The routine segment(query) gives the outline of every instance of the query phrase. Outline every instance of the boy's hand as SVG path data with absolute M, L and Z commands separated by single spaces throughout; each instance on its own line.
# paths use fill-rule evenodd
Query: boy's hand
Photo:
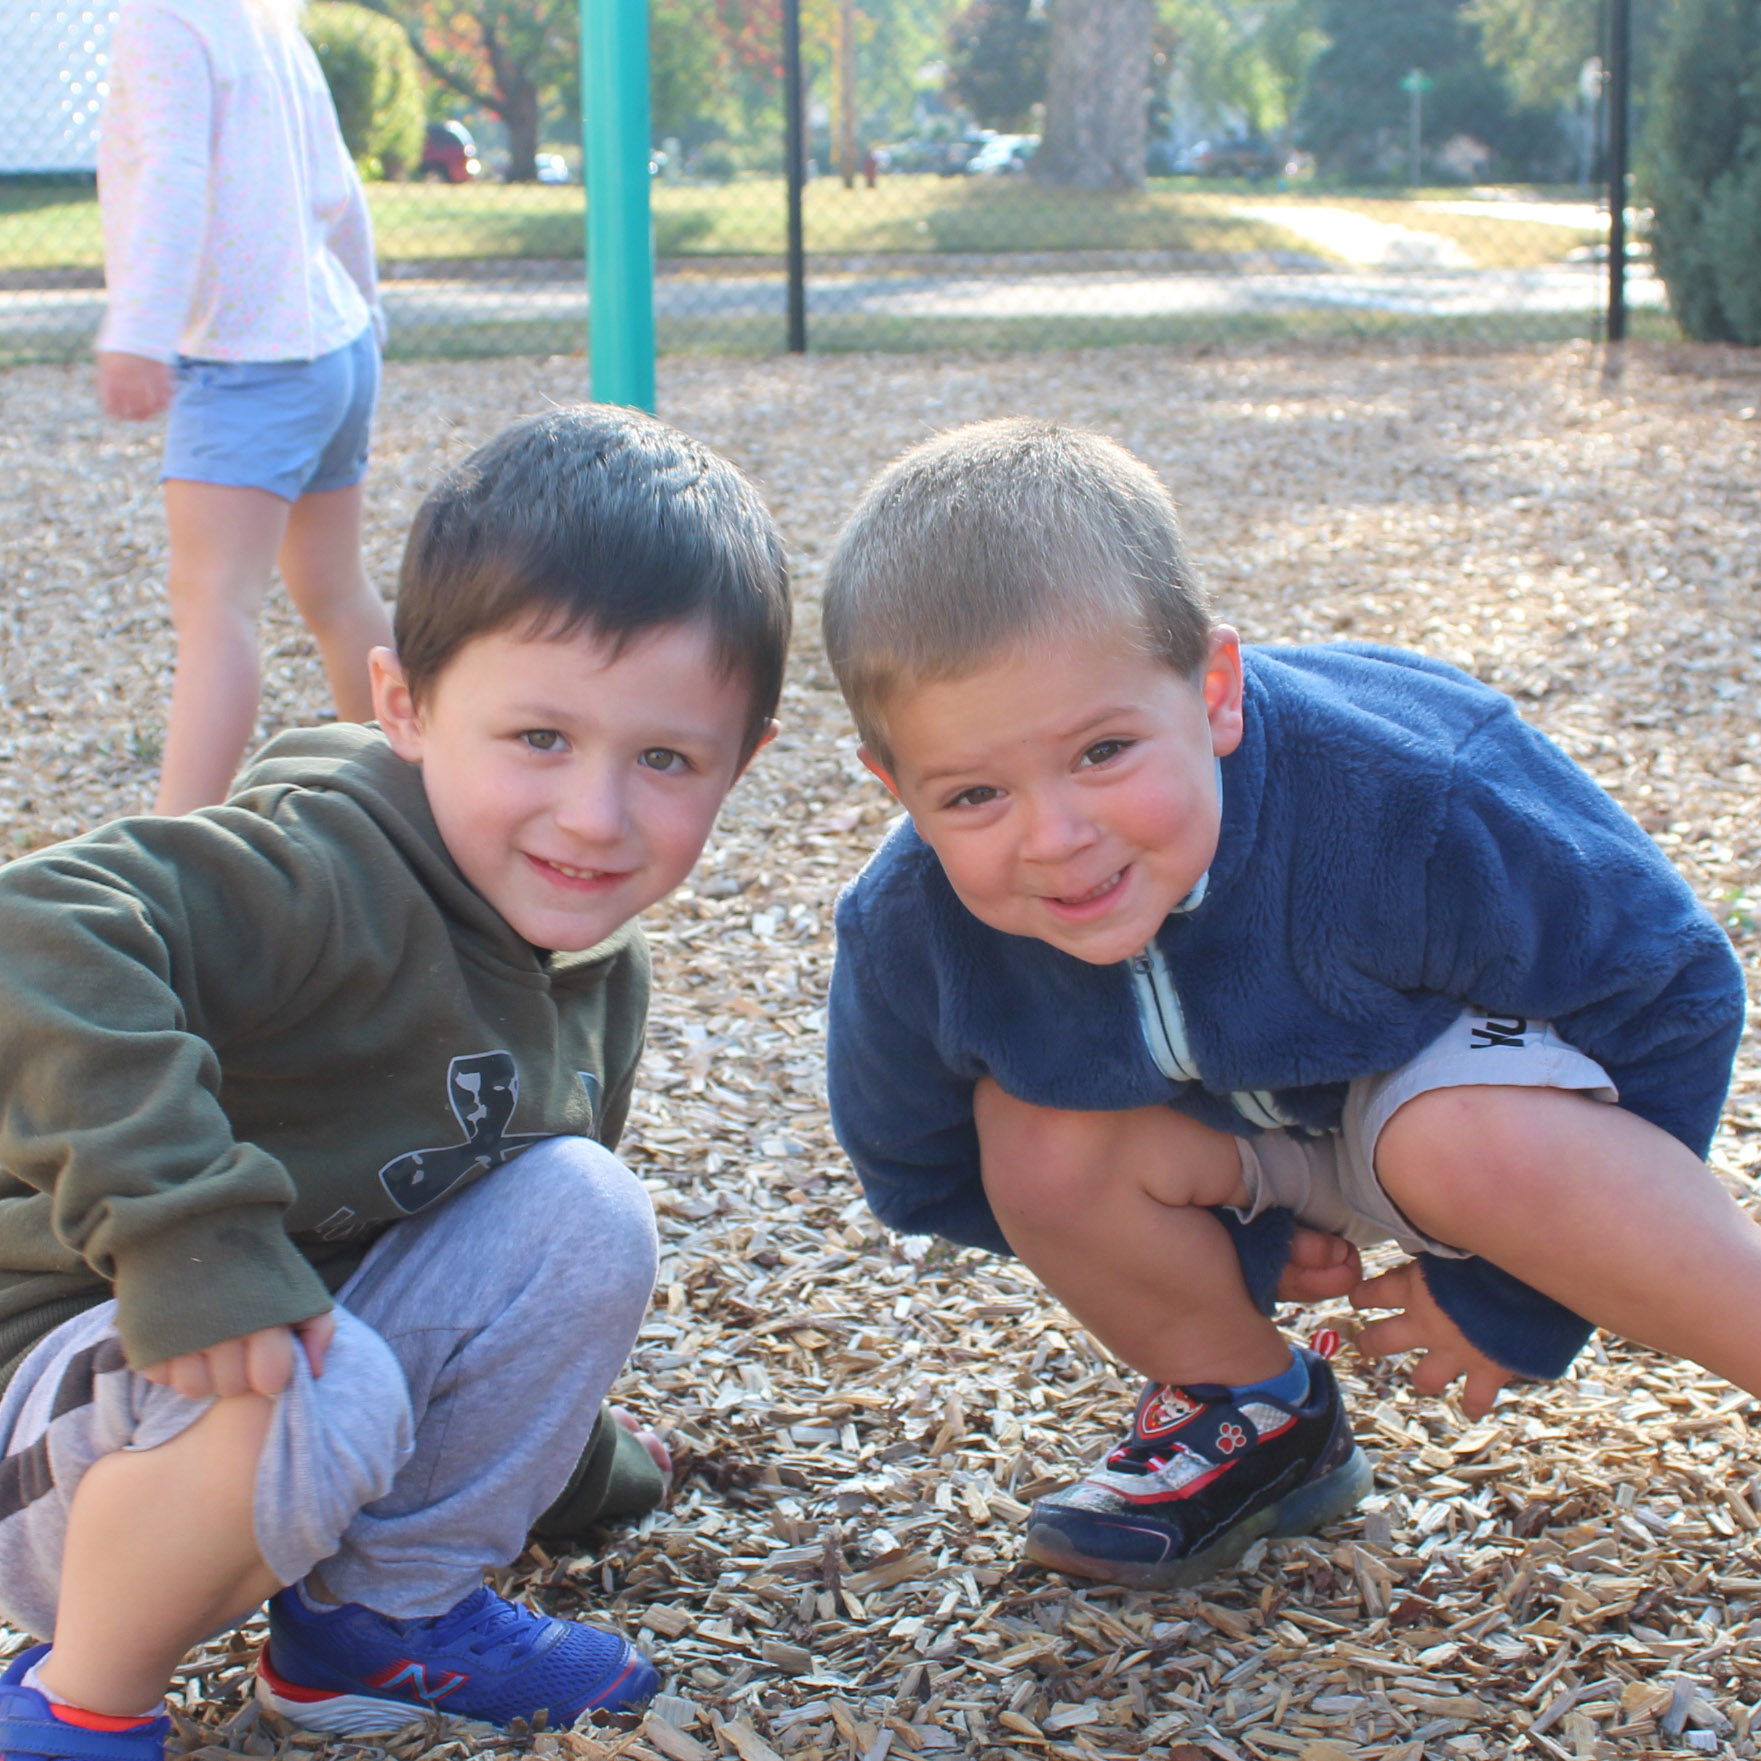
M 1412 1373 L 1412 1384 L 1419 1393 L 1441 1395 L 1459 1376 L 1466 1379 L 1460 1403 L 1465 1416 L 1476 1420 L 1491 1410 L 1498 1391 L 1515 1379 L 1512 1372 L 1474 1348 L 1434 1300 L 1417 1263 L 1411 1260 L 1378 1277 L 1361 1282 L 1349 1295 L 1355 1309 L 1393 1309 L 1401 1312 L 1363 1327 L 1357 1338 L 1356 1349 L 1369 1356 L 1386 1356 L 1414 1350 L 1424 1354 Z
M 1290 1254 L 1275 1293 L 1278 1302 L 1304 1304 L 1330 1300 L 1349 1294 L 1363 1281 L 1362 1266 L 1358 1249 L 1341 1237 L 1298 1225 L 1292 1237 Z
M 336 1329 L 333 1311 L 287 1327 L 270 1328 L 163 1361 L 141 1372 L 150 1381 L 169 1387 L 189 1399 L 225 1398 L 247 1393 L 275 1396 L 284 1390 L 292 1378 L 295 1346 L 304 1350 L 314 1377 L 322 1375 L 325 1356 Z

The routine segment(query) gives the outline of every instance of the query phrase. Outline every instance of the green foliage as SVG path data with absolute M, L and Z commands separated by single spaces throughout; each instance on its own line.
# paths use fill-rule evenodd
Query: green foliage
M 1655 264 L 1667 287 L 1673 314 L 1690 338 L 1761 345 L 1761 0 L 1680 0 L 1651 95 L 1641 160 L 1640 189 L 1655 210 L 1650 240 Z
M 723 42 L 715 0 L 650 0 L 649 13 L 651 126 L 655 141 L 676 137 L 687 151 L 721 134 L 732 102 L 729 52 Z
M 1157 42 L 1168 63 L 1173 83 L 1188 102 L 1216 119 L 1239 113 L 1252 134 L 1269 137 L 1288 131 L 1310 67 L 1328 42 L 1320 26 L 1320 0 L 1270 0 L 1264 5 L 1245 7 L 1218 5 L 1215 0 L 1159 0 Z
M 950 21 L 948 32 L 948 87 L 981 124 L 1005 131 L 1026 127 L 1032 106 L 1045 101 L 1049 23 L 1045 9 L 1029 0 L 974 0 Z
M 1519 105 L 1499 72 L 1483 59 L 1479 30 L 1467 0 L 1405 0 L 1396 8 L 1380 0 L 1321 0 L 1319 23 L 1329 43 L 1314 63 L 1298 116 L 1298 138 L 1315 153 L 1323 173 L 1404 177 L 1410 98 L 1400 83 L 1410 69 L 1422 69 L 1435 83 L 1423 98 L 1423 136 L 1427 150 L 1457 135 L 1470 135 L 1493 150 L 1495 176 L 1534 178 L 1558 174 L 1566 143 L 1554 111 Z
M 427 103 L 420 66 L 404 32 L 389 17 L 347 0 L 319 0 L 305 11 L 303 23 L 331 90 L 345 144 L 366 178 L 397 178 L 408 174 L 421 159 Z

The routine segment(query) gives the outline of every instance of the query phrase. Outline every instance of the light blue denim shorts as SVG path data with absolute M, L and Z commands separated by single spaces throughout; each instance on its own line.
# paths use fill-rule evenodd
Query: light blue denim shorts
M 161 478 L 263 489 L 291 502 L 306 494 L 352 487 L 364 478 L 380 381 L 380 353 L 371 325 L 352 342 L 310 361 L 236 362 L 181 358 L 175 370 L 175 390 L 167 424 Z

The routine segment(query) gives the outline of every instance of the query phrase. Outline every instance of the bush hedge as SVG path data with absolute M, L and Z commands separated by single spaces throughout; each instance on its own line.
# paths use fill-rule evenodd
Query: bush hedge
M 1761 0 L 1679 0 L 1650 97 L 1640 160 L 1640 193 L 1655 211 L 1650 233 L 1654 263 L 1668 290 L 1671 307 L 1684 332 L 1694 339 L 1761 345 Z
M 365 177 L 394 179 L 409 175 L 420 162 L 425 130 L 426 104 L 421 66 L 402 28 L 386 15 L 346 0 L 320 0 L 306 9 L 303 22 L 332 92 L 345 144 Z

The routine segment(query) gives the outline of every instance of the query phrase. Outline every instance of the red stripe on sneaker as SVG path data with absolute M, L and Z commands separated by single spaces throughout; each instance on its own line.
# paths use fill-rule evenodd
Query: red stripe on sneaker
M 102 1714 L 62 1702 L 49 1702 L 49 1710 L 58 1721 L 80 1728 L 102 1732 L 123 1732 L 142 1728 L 153 1723 L 158 1714 L 143 1716 L 123 1716 Z
M 1233 1462 L 1224 1462 L 1213 1467 L 1211 1471 L 1196 1478 L 1177 1489 L 1164 1489 L 1153 1494 L 1137 1495 L 1120 1491 L 1119 1495 L 1128 1499 L 1133 1505 L 1147 1507 L 1166 1502 L 1177 1502 L 1191 1497 L 1211 1484 L 1234 1466 Z
M 273 1668 L 267 1646 L 258 1658 L 258 1673 L 266 1681 L 272 1692 L 279 1697 L 306 1704 L 316 1704 L 343 1697 L 340 1691 L 315 1689 L 294 1683 L 283 1677 Z

